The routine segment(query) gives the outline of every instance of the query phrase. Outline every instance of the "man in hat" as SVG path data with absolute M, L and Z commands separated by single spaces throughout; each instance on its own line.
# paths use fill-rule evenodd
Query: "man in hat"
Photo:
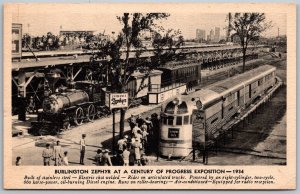
M 79 143 L 80 145 L 80 164 L 84 165 L 84 161 L 85 151 L 86 144 L 85 140 L 86 134 L 82 134 L 82 138 L 81 138 Z
M 138 118 L 136 119 L 136 123 L 139 128 L 141 128 L 141 127 L 144 122 L 144 120 L 140 114 L 138 114 Z
M 53 156 L 55 163 L 54 165 L 57 166 L 61 166 L 62 158 L 63 158 L 62 149 L 60 145 L 60 141 L 57 141 L 55 146 L 53 148 Z
M 42 155 L 44 164 L 44 166 L 50 166 L 50 160 L 53 155 L 53 153 L 51 149 L 50 148 L 50 143 L 49 145 L 47 142 L 46 147 L 43 151 Z
M 131 129 L 131 133 L 132 131 L 135 126 L 136 122 L 134 116 L 135 115 L 131 115 L 131 117 L 127 120 Z

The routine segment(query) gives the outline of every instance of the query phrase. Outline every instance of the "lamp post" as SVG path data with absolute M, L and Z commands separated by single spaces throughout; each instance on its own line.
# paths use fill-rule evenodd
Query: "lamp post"
M 112 153 L 114 156 L 115 152 L 115 109 L 112 109 L 113 119 L 112 127 L 113 133 L 112 148 Z

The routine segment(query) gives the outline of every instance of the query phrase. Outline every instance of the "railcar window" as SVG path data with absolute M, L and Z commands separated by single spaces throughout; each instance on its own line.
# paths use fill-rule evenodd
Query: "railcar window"
M 184 122 L 185 126 L 187 124 L 189 124 L 189 115 L 185 116 L 184 117 Z
M 183 102 L 179 105 L 178 106 L 177 114 L 183 114 L 188 113 L 188 110 L 186 102 Z
M 237 91 L 237 104 L 239 107 L 240 103 L 240 91 Z
M 168 118 L 168 125 L 173 125 L 174 117 L 172 116 L 168 116 L 167 120 Z
M 176 121 L 176 125 L 182 125 L 182 116 L 177 116 Z
M 164 124 L 167 124 L 167 118 L 166 117 L 162 117 L 162 120 Z
M 212 124 L 218 120 L 218 117 L 216 118 L 211 121 L 211 125 Z
M 251 84 L 249 84 L 249 98 L 251 98 Z
M 165 109 L 165 113 L 174 114 L 175 106 L 176 105 L 172 102 L 169 102 L 166 107 Z
M 259 79 L 261 80 L 258 80 L 258 86 L 259 86 L 263 83 L 263 79 Z

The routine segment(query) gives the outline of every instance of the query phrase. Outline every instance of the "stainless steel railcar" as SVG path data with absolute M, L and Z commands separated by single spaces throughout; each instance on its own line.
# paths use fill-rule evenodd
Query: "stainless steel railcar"
M 252 70 L 213 84 L 204 89 L 200 90 L 189 95 L 182 95 L 172 100 L 167 101 L 163 106 L 163 110 L 162 125 L 160 133 L 160 142 L 159 146 L 161 155 L 165 156 L 180 157 L 187 156 L 192 150 L 193 143 L 203 143 L 200 136 L 204 134 L 206 140 L 213 139 L 215 138 L 224 125 L 243 109 L 247 107 L 257 99 L 263 95 L 271 88 L 275 85 L 276 81 L 275 74 L 276 68 L 269 65 L 265 65 Z M 201 123 L 197 125 L 197 131 L 193 130 L 193 110 L 198 110 L 201 114 Z M 194 101 L 191 99 L 197 99 Z

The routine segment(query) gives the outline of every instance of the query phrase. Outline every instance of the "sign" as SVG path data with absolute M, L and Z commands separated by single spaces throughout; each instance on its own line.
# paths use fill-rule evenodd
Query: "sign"
M 169 128 L 168 133 L 168 138 L 179 138 L 179 128 Z
M 205 126 L 205 112 L 202 110 L 193 110 L 192 116 L 192 120 L 193 124 L 192 123 L 192 128 L 193 144 L 196 145 L 204 145 L 205 141 L 206 141 L 205 136 L 206 131 Z
M 11 50 L 12 54 L 12 58 L 21 58 L 22 50 L 22 24 L 12 24 L 12 52 Z
M 110 109 L 123 108 L 127 108 L 128 106 L 128 93 L 108 93 L 109 97 L 109 102 L 108 106 Z

